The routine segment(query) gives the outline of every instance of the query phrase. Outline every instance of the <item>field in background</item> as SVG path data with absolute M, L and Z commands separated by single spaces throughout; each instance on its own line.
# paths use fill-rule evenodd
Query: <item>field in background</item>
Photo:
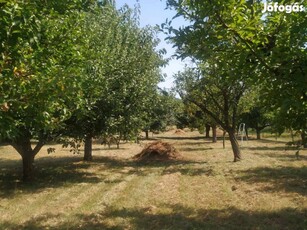
M 74 155 L 67 149 L 62 149 L 60 145 L 53 145 L 57 152 L 48 155 L 45 147 L 38 155 L 35 161 L 36 165 L 37 179 L 35 183 L 27 184 L 20 183 L 21 157 L 10 146 L 0 146 L 0 229 L 239 229 L 304 229 L 307 225 L 307 150 L 302 150 L 297 160 L 294 149 L 285 150 L 285 140 L 251 140 L 242 144 L 243 161 L 234 164 L 230 143 L 226 142 L 226 149 L 223 149 L 221 140 L 214 144 L 200 136 L 197 131 L 178 135 L 171 131 L 164 134 L 155 135 L 153 139 L 157 138 L 172 143 L 184 157 L 181 161 L 144 164 L 133 161 L 131 157 L 140 152 L 146 141 L 142 141 L 141 145 L 129 143 L 122 143 L 119 149 L 108 149 L 101 145 L 95 145 L 93 153 L 94 158 L 93 162 L 87 163 L 82 161 L 82 155 Z

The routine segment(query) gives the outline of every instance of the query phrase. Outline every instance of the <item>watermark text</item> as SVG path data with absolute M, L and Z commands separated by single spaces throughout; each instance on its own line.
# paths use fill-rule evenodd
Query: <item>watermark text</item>
M 305 7 L 304 6 L 299 4 L 300 3 L 295 3 L 290 5 L 286 5 L 278 4 L 277 2 L 273 3 L 270 3 L 264 2 L 264 7 L 262 11 L 262 13 L 269 12 L 284 12 L 289 13 L 296 12 L 294 13 L 303 12 L 305 11 Z

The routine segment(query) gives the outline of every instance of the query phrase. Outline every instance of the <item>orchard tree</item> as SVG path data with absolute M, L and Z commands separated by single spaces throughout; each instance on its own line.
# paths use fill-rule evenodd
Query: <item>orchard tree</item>
M 239 111 L 240 103 L 246 90 L 246 85 L 241 81 L 234 78 L 228 78 L 229 73 L 225 68 L 222 72 L 222 67 L 225 63 L 223 62 L 221 66 L 212 65 L 206 65 L 205 70 L 200 67 L 196 69 L 187 68 L 184 72 L 180 72 L 175 76 L 176 80 L 176 87 L 179 94 L 184 101 L 195 104 L 205 114 L 210 117 L 229 134 L 229 138 L 231 143 L 234 156 L 234 161 L 238 161 L 241 160 L 241 152 L 235 135 Z
M 142 131 L 145 131 L 145 136 L 147 140 L 149 137 L 149 131 L 154 132 L 165 131 L 168 125 L 169 126 L 175 125 L 176 121 L 176 112 L 178 105 L 177 100 L 172 92 L 158 88 L 156 92 L 152 98 L 151 104 L 146 110 L 146 114 L 144 118 L 145 125 Z
M 210 138 L 210 130 L 212 127 L 212 142 L 216 143 L 217 141 L 217 123 L 209 116 L 205 113 L 196 105 L 190 102 L 186 101 L 185 104 L 185 108 L 188 118 L 189 127 L 198 129 L 201 134 L 205 133 L 205 138 Z
M 80 97 L 80 64 L 83 60 L 79 52 L 78 44 L 82 37 L 79 24 L 84 20 L 84 12 L 89 10 L 91 3 L 83 0 L 67 1 L 49 1 L 45 4 L 40 1 L 22 1 L 14 0 L 1 3 L 0 14 L 0 90 L 0 139 L 12 145 L 21 156 L 23 164 L 23 180 L 29 180 L 33 178 L 34 158 L 41 148 L 62 126 L 64 121 L 68 119 L 74 109 L 82 104 Z M 37 143 L 32 147 L 31 139 L 37 139 Z
M 273 124 L 274 112 L 272 112 L 270 107 L 264 103 L 265 97 L 264 99 L 262 93 L 260 93 L 264 90 L 260 88 L 264 86 L 262 86 L 257 85 L 249 88 L 245 95 L 244 100 L 242 104 L 242 111 L 239 118 L 240 123 L 244 123 L 246 126 L 246 133 L 248 137 L 248 128 L 254 129 L 256 132 L 256 137 L 257 139 L 261 139 L 261 131 L 265 128 L 272 125 Z
M 257 139 L 261 139 L 261 131 L 272 124 L 272 117 L 271 113 L 266 112 L 264 106 L 260 107 L 261 106 L 256 106 L 252 108 L 251 108 L 249 112 L 243 113 L 240 117 L 242 122 L 246 124 L 246 128 L 251 128 L 255 130 Z
M 244 77 L 256 85 L 262 85 L 264 103 L 268 105 L 270 109 L 277 110 L 281 117 L 286 117 L 287 122 L 295 129 L 301 131 L 303 142 L 306 143 L 307 93 L 306 95 L 307 79 L 306 75 L 307 67 L 307 54 L 306 50 L 307 38 L 307 22 L 306 11 L 293 10 L 295 4 L 297 10 L 299 6 L 306 6 L 306 2 L 302 0 L 297 1 L 292 0 L 280 3 L 291 5 L 293 12 L 263 11 L 264 5 L 263 1 L 255 0 L 234 1 L 230 0 L 221 1 L 211 0 L 188 0 L 167 0 L 168 6 L 175 9 L 177 13 L 176 17 L 181 16 L 190 22 L 190 25 L 175 30 L 170 23 L 164 25 L 166 30 L 171 33 L 170 39 L 178 49 L 178 56 L 182 58 L 187 57 L 192 57 L 203 62 L 213 57 L 217 57 L 228 52 L 232 52 L 232 58 L 240 60 L 246 67 L 251 66 L 255 71 L 251 71 Z M 232 68 L 243 68 L 238 65 Z M 274 1 L 265 1 L 269 4 Z
M 139 28 L 137 14 L 131 9 L 126 6 L 117 11 L 112 2 L 104 5 L 97 7 L 92 13 L 87 14 L 84 30 L 85 36 L 88 44 L 83 50 L 83 54 L 86 58 L 86 62 L 84 67 L 86 70 L 83 81 L 83 95 L 86 105 L 84 108 L 79 108 L 67 122 L 67 127 L 68 135 L 79 139 L 83 139 L 85 144 L 84 150 L 84 160 L 92 160 L 92 139 L 103 134 L 110 135 L 117 134 L 120 136 L 136 135 L 142 127 L 143 123 L 142 119 L 153 95 L 161 78 L 159 67 L 163 62 L 160 54 L 155 49 L 158 41 L 155 37 L 156 31 L 149 27 L 143 28 Z

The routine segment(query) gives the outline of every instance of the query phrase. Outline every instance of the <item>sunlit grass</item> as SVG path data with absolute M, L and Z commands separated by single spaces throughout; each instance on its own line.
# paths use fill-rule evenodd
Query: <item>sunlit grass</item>
M 208 140 L 199 137 L 197 132 L 188 133 L 178 136 L 170 132 L 156 136 L 174 144 L 184 157 L 181 161 L 144 164 L 133 161 L 132 157 L 143 149 L 140 145 L 128 143 L 122 144 L 120 149 L 106 149 L 100 145 L 94 145 L 94 161 L 89 163 L 83 162 L 81 155 L 74 155 L 56 144 L 56 153 L 48 155 L 45 147 L 35 160 L 37 177 L 34 183 L 25 184 L 20 181 L 21 165 L 20 156 L 9 146 L 0 146 L 0 229 L 139 229 L 288 229 L 304 229 L 307 224 L 307 151 L 302 149 L 299 160 L 295 158 L 294 150 L 284 150 L 284 143 L 267 140 L 243 142 L 242 149 L 243 161 L 234 164 L 230 144 L 224 149 L 221 141 L 215 144 Z

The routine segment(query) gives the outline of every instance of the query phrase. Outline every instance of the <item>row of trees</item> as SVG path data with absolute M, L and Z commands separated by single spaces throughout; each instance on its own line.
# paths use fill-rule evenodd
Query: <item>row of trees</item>
M 234 161 L 241 160 L 241 153 L 235 135 L 239 120 L 244 119 L 259 132 L 273 117 L 276 129 L 289 128 L 301 132 L 303 144 L 306 144 L 307 117 L 306 72 L 307 65 L 306 48 L 307 20 L 303 11 L 290 14 L 279 12 L 270 12 L 262 14 L 263 1 L 249 0 L 240 1 L 184 0 L 168 0 L 167 5 L 177 11 L 177 16 L 182 16 L 191 23 L 179 29 L 174 29 L 169 23 L 162 26 L 177 49 L 178 58 L 191 58 L 195 63 L 195 68 L 187 68 L 176 75 L 175 87 L 185 105 L 183 110 L 179 101 L 167 92 L 157 90 L 157 84 L 161 79 L 160 66 L 166 64 L 162 57 L 164 51 L 155 51 L 157 43 L 156 30 L 150 27 L 140 28 L 138 22 L 138 12 L 126 6 L 119 10 L 115 8 L 114 1 L 76 0 L 50 1 L 43 3 L 37 0 L 30 1 L 10 0 L 0 3 L 0 141 L 5 141 L 13 146 L 22 157 L 24 179 L 32 179 L 34 157 L 46 142 L 61 137 L 67 137 L 83 141 L 85 145 L 84 160 L 92 160 L 92 139 L 103 134 L 117 134 L 123 138 L 135 137 L 141 129 L 148 135 L 148 131 L 164 128 L 169 122 L 174 123 L 177 108 L 186 112 L 177 117 L 179 122 L 184 122 L 190 114 L 195 112 L 193 126 L 205 128 L 207 136 L 211 125 L 214 134 L 217 126 L 228 132 L 234 155 Z M 37 140 L 33 147 L 33 139 Z
M 239 115 L 250 112 L 246 119 L 250 118 L 260 111 L 271 113 L 276 120 L 277 128 L 290 128 L 301 132 L 302 143 L 306 146 L 307 118 L 307 79 L 306 75 L 307 61 L 306 49 L 307 41 L 307 20 L 305 12 L 288 14 L 284 12 L 272 12 L 262 13 L 263 1 L 252 0 L 236 1 L 231 0 L 223 1 L 206 0 L 202 1 L 194 0 L 167 0 L 168 7 L 175 9 L 178 14 L 174 17 L 183 16 L 190 24 L 175 30 L 170 23 L 163 24 L 164 29 L 169 34 L 169 38 L 177 49 L 177 56 L 183 59 L 187 57 L 192 58 L 195 62 L 196 67 L 187 69 L 177 74 L 176 79 L 176 89 L 185 103 L 195 105 L 216 124 L 228 133 L 232 145 L 235 162 L 241 159 L 240 149 L 234 135 L 237 128 Z M 296 2 L 302 5 L 307 4 L 303 1 L 287 1 L 287 5 Z M 266 123 L 258 127 L 258 132 Z
M 238 112 L 237 123 L 244 123 L 247 134 L 248 136 L 248 129 L 252 129 L 255 130 L 257 139 L 261 139 L 261 131 L 270 125 L 270 129 L 275 133 L 279 133 L 280 134 L 284 131 L 285 127 L 279 124 L 273 112 L 268 111 L 266 107 L 259 102 L 255 101 L 257 99 L 257 95 L 251 95 L 256 93 L 258 91 L 254 90 L 253 92 L 249 92 L 249 95 L 243 97 L 239 106 L 238 107 Z M 218 124 L 209 116 L 205 113 L 197 106 L 193 103 L 185 102 L 183 109 L 177 114 L 177 126 L 182 128 L 187 127 L 198 129 L 201 133 L 205 133 L 205 137 L 208 138 L 210 137 L 210 131 L 212 128 L 212 141 L 215 142 L 217 141 L 216 131 Z M 180 77 L 177 74 L 177 81 L 181 81 Z M 178 89 L 178 83 L 177 85 L 177 91 Z
M 156 30 L 150 27 L 139 28 L 137 11 L 125 6 L 118 11 L 112 1 L 76 0 L 50 1 L 44 2 L 36 0 L 30 1 L 11 0 L 0 3 L 0 54 L 0 140 L 11 144 L 21 156 L 23 163 L 23 176 L 25 180 L 32 179 L 34 158 L 46 142 L 65 136 L 83 141 L 85 145 L 84 160 L 92 160 L 92 139 L 104 133 L 111 134 L 117 134 L 127 137 L 135 134 L 150 122 L 147 118 L 153 104 L 161 95 L 157 89 L 157 83 L 162 80 L 159 67 L 165 63 L 162 57 L 162 51 L 156 51 Z M 34 147 L 32 141 L 36 140 Z

